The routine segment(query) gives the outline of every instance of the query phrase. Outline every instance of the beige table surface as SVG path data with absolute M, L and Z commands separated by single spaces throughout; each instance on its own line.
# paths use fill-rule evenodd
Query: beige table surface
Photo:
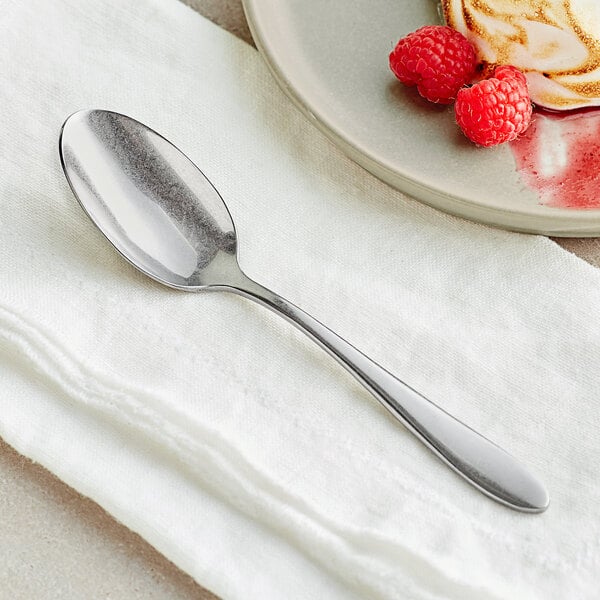
M 74 491 L 41 467 L 21 456 L 0 439 L 0 600 L 91 599 L 105 598 L 134 600 L 139 599 L 215 599 L 213 595 L 199 586 L 138 536 L 121 525 L 93 502 Z M 199 12 L 250 43 L 251 38 L 239 0 L 182 0 Z M 559 244 L 596 266 L 600 266 L 600 239 L 564 239 Z

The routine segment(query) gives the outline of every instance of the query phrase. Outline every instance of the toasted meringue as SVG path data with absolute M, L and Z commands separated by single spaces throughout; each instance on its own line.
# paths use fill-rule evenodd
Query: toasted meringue
M 480 60 L 491 67 L 500 64 L 514 65 L 526 74 L 531 97 L 534 103 L 550 109 L 565 110 L 591 106 L 600 106 L 600 0 L 441 0 L 446 23 L 461 32 L 475 45 Z

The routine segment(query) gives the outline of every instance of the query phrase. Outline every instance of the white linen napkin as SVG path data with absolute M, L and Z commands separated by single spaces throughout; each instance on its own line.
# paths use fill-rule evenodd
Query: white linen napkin
M 443 599 L 593 598 L 600 580 L 599 461 L 600 272 L 546 240 L 482 227 L 434 211 L 385 186 L 342 155 L 295 110 L 272 81 L 257 52 L 174 0 L 59 0 L 3 3 L 0 63 L 2 119 L 0 161 L 0 433 L 6 441 L 97 502 L 203 584 L 224 598 L 394 598 Z M 69 113 L 90 106 L 128 113 L 164 134 L 200 165 L 225 198 L 238 226 L 242 266 L 248 274 L 301 306 L 420 391 L 516 455 L 547 483 L 553 503 L 543 515 L 523 515 L 492 502 L 457 477 L 388 415 L 348 374 L 289 324 L 248 301 L 228 294 L 188 294 L 167 289 L 140 275 L 115 252 L 78 207 L 61 172 L 56 145 L 61 124 Z

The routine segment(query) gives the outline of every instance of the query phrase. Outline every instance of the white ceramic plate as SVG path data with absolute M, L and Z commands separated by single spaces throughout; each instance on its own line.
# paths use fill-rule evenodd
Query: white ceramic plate
M 542 204 L 537 194 L 526 186 L 517 170 L 511 149 L 506 145 L 490 149 L 477 148 L 465 139 L 455 125 L 451 108 L 435 106 L 420 99 L 417 94 L 398 83 L 388 69 L 388 55 L 399 38 L 423 25 L 440 22 L 436 0 L 244 0 L 245 10 L 255 41 L 279 83 L 310 120 L 357 162 L 390 185 L 436 208 L 473 220 L 518 231 L 575 237 L 600 235 L 600 209 L 555 208 Z

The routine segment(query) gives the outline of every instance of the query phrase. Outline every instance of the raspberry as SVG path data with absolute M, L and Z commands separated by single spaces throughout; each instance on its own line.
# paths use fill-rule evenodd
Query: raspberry
M 461 33 L 447 26 L 424 26 L 400 40 L 389 56 L 390 68 L 401 82 L 409 86 L 416 85 L 421 96 L 435 103 L 447 104 L 455 97 L 459 89 L 471 80 L 475 72 L 476 60 L 474 47 Z
M 527 81 L 525 75 L 518 69 L 516 67 L 508 65 L 503 65 L 496 67 L 492 77 L 502 80 L 514 80 L 518 84 L 524 88 L 528 94 Z
M 456 121 L 466 136 L 477 144 L 487 147 L 514 140 L 527 129 L 531 120 L 532 106 L 525 77 L 519 70 L 511 66 L 502 66 L 495 69 L 493 77 L 482 81 L 469 88 L 461 89 L 457 95 L 455 107 Z

